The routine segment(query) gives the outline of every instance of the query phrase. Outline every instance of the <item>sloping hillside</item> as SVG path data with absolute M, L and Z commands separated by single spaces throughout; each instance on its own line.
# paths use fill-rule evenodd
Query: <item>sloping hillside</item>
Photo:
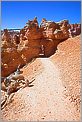
M 36 79 L 31 83 L 30 87 L 27 87 L 16 92 L 13 98 L 13 101 L 6 106 L 2 111 L 2 116 L 0 117 L 4 120 L 9 120 L 35 121 L 46 121 L 50 120 L 57 121 L 72 121 L 74 120 L 79 121 L 80 119 L 80 72 L 81 67 L 80 66 L 80 36 L 78 36 L 76 37 L 67 39 L 67 40 L 63 42 L 58 45 L 56 53 L 49 58 L 38 58 L 21 69 L 22 72 L 23 70 L 23 75 L 29 79 L 30 82 L 32 79 Z

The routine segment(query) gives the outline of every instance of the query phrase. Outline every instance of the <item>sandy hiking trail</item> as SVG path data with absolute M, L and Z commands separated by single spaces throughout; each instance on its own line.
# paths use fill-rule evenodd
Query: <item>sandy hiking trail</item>
M 30 87 L 27 87 L 17 92 L 15 96 L 14 95 L 14 100 L 10 105 L 5 108 L 5 111 L 3 109 L 3 120 L 4 118 L 7 120 L 13 120 L 37 121 L 68 121 L 79 120 L 79 118 L 77 115 L 76 109 L 75 108 L 71 102 L 70 103 L 69 99 L 64 97 L 64 93 L 66 90 L 64 86 L 62 85 L 62 81 L 60 78 L 60 74 L 58 69 L 56 65 L 55 66 L 49 58 L 40 58 L 37 60 L 40 60 L 42 64 L 43 68 L 42 70 L 39 74 L 35 76 L 35 81 L 31 84 L 34 86 Z M 7 110 L 7 113 L 4 112 L 6 112 Z

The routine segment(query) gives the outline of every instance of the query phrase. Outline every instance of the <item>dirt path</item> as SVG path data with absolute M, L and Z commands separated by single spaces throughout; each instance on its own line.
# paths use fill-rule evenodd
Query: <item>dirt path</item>
M 32 112 L 36 113 L 38 115 L 39 112 L 39 116 L 40 120 L 44 119 L 45 120 L 63 120 L 61 121 L 66 120 L 77 120 L 76 116 L 75 115 L 75 111 L 72 105 L 68 99 L 66 100 L 64 97 L 63 91 L 65 91 L 65 89 L 62 84 L 62 81 L 60 79 L 59 72 L 57 68 L 49 59 L 50 58 L 43 58 L 45 59 L 41 59 L 41 61 L 44 67 L 44 69 L 42 73 L 36 77 L 35 87 L 36 87 L 33 92 L 30 93 L 33 93 L 34 98 L 35 102 L 31 100 L 30 102 L 33 103 L 32 110 Z M 37 111 L 36 109 L 37 107 Z
M 26 88 L 20 91 L 14 96 L 14 100 L 13 103 L 8 106 L 8 108 L 6 116 L 4 111 L 3 113 L 4 115 L 7 120 L 19 120 L 36 121 L 51 121 L 49 120 L 58 121 L 56 120 L 61 121 L 68 120 L 66 121 L 78 120 L 77 114 L 75 108 L 74 108 L 72 103 L 70 103 L 69 99 L 65 99 L 64 94 L 63 94 L 65 91 L 66 90 L 62 84 L 62 81 L 60 79 L 60 75 L 58 70 L 56 66 L 51 62 L 49 58 L 41 58 L 40 61 L 41 61 L 44 68 L 43 69 L 41 73 L 35 77 L 35 80 L 32 85 L 35 85 L 32 87 Z

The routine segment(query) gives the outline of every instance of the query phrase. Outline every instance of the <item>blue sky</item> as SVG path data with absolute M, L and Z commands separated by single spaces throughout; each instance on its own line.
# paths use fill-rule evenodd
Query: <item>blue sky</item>
M 32 20 L 36 15 L 38 19 L 39 24 L 41 22 L 42 18 L 46 18 L 47 20 L 51 20 L 56 22 L 64 19 L 68 19 L 69 21 L 69 23 L 80 23 L 81 21 L 81 2 L 79 1 L 50 1 L 52 2 L 46 1 L 35 1 L 37 2 L 29 1 L 31 2 L 27 1 L 5 1 L 1 2 L 1 27 L 2 29 L 7 28 L 23 28 L 28 20 L 28 19 Z

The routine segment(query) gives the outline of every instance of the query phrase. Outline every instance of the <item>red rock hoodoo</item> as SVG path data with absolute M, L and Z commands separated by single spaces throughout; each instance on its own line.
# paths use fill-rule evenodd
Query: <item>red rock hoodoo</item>
M 16 70 L 19 64 L 22 66 L 24 65 L 34 58 L 42 56 L 43 57 L 48 57 L 55 53 L 56 49 L 57 49 L 57 45 L 61 42 L 69 38 L 70 37 L 76 36 L 80 34 L 81 32 L 81 24 L 69 24 L 68 20 L 63 20 L 59 22 L 47 21 L 44 17 L 41 22 L 40 27 L 37 20 L 37 17 L 36 17 L 32 20 L 28 20 L 28 24 L 27 22 L 23 29 L 22 28 L 18 34 L 13 34 L 13 37 L 6 28 L 4 31 L 2 35 L 2 39 L 1 56 L 1 73 L 2 77 L 6 77 L 7 76 Z

